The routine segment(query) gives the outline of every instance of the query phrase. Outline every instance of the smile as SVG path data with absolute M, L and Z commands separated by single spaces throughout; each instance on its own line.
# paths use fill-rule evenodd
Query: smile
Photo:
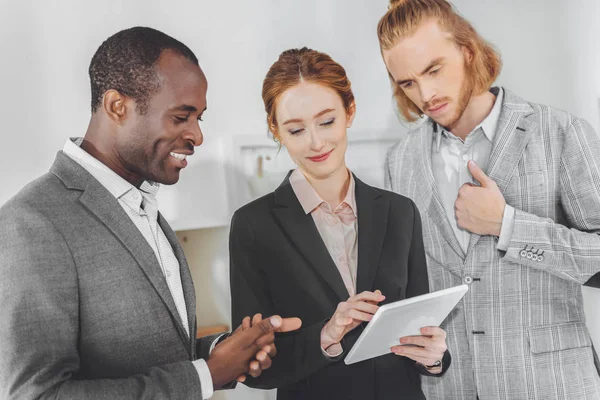
M 311 161 L 316 162 L 321 162 L 326 160 L 330 155 L 333 151 L 333 149 L 329 151 L 329 152 L 312 157 L 308 157 Z
M 174 152 L 170 152 L 170 156 L 171 156 L 181 161 L 186 160 L 187 155 L 185 154 L 176 153 Z

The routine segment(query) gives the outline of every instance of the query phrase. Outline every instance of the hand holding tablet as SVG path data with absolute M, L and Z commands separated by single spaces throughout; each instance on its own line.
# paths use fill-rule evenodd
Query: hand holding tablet
M 453 309 L 468 290 L 467 284 L 387 304 L 379 308 L 366 327 L 346 357 L 345 363 L 350 364 L 390 353 L 394 348 L 394 353 L 408 357 L 427 366 L 434 364 L 440 359 L 438 353 L 445 351 L 445 332 L 438 327 Z M 406 344 L 423 347 L 413 347 L 409 349 Z M 427 327 L 424 332 L 420 331 L 423 327 Z M 401 337 L 405 343 L 399 342 Z

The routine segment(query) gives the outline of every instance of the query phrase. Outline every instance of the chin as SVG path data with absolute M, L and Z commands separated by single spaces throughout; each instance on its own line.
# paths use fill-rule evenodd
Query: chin
M 157 179 L 153 182 L 159 183 L 162 185 L 172 185 L 178 182 L 180 178 L 180 177 L 179 173 L 177 173 L 173 175 L 166 175 L 162 177 L 157 177 Z

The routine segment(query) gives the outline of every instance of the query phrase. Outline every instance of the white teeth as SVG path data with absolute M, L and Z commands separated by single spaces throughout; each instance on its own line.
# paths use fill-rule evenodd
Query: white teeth
M 170 152 L 170 155 L 175 158 L 179 160 L 185 160 L 187 156 L 188 155 L 175 153 L 174 152 Z

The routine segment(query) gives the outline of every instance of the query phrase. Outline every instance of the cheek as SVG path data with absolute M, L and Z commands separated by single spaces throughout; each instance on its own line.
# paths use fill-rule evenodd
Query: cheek
M 301 137 L 295 137 L 291 136 L 286 138 L 282 144 L 286 149 L 290 157 L 294 160 L 302 159 L 306 151 L 306 147 L 304 141 Z

